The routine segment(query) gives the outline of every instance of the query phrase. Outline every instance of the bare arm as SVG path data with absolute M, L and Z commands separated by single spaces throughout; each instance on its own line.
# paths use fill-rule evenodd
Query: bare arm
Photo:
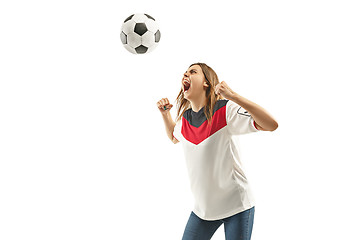
M 157 102 L 158 110 L 161 112 L 165 127 L 166 133 L 169 139 L 175 144 L 179 142 L 175 137 L 174 139 L 173 133 L 176 123 L 174 122 L 170 113 L 170 109 L 174 106 L 171 104 L 170 104 L 167 98 L 164 98 Z
M 267 131 L 273 131 L 277 129 L 278 128 L 278 124 L 276 120 L 263 108 L 257 104 L 241 96 L 235 92 L 223 81 L 221 83 L 217 84 L 215 88 L 215 92 L 216 94 L 220 94 L 224 97 L 236 103 L 248 111 L 253 118 L 254 119 L 256 128 L 260 130 Z
M 260 130 L 267 131 L 273 131 L 277 129 L 278 125 L 277 121 L 263 108 L 257 104 L 237 94 L 235 94 L 235 96 L 231 99 L 229 99 L 241 106 L 248 111 L 253 118 L 255 122 L 256 127 Z
M 176 144 L 176 143 L 180 142 L 173 137 L 173 133 L 175 125 L 176 125 L 171 116 L 170 112 L 165 113 L 167 114 L 162 114 L 162 115 L 164 122 L 167 135 L 172 142 Z

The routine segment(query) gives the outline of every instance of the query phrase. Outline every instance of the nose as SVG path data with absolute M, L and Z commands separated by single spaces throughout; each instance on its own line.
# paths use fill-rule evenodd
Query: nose
M 189 75 L 186 71 L 184 74 L 184 77 L 189 77 Z

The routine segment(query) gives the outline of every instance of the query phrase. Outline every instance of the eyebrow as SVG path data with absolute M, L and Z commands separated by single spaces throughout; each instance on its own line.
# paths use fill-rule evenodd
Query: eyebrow
M 198 70 L 194 68 L 190 68 L 192 69 L 189 69 L 189 72 L 193 71 L 197 71 Z

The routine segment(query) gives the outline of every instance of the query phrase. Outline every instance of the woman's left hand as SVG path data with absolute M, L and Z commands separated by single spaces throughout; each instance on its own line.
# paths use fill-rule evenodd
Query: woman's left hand
M 223 80 L 222 82 L 221 82 L 215 86 L 215 94 L 220 95 L 225 98 L 229 100 L 230 100 L 234 97 L 236 93 L 232 90 L 231 89 Z

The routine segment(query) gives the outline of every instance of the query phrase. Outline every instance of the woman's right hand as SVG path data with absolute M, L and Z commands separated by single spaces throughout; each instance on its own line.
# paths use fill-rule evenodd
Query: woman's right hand
M 157 106 L 160 112 L 163 114 L 167 113 L 173 106 L 174 105 L 170 104 L 169 100 L 167 98 L 163 98 L 157 102 Z

